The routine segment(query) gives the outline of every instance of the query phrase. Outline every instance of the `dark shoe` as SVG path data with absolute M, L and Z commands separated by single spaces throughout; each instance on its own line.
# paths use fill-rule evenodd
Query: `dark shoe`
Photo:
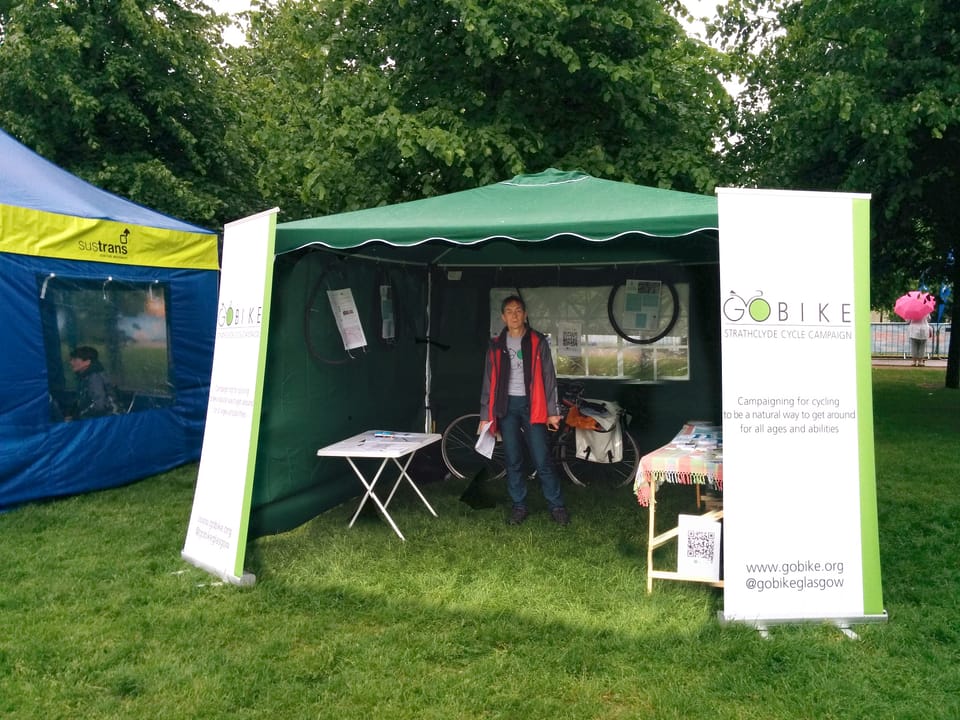
M 553 520 L 560 525 L 565 526 L 570 523 L 570 517 L 568 512 L 565 507 L 559 506 L 554 508 L 550 511 Z
M 517 505 L 513 507 L 511 514 L 508 520 L 508 524 L 513 525 L 519 525 L 527 519 L 529 512 L 526 507 Z

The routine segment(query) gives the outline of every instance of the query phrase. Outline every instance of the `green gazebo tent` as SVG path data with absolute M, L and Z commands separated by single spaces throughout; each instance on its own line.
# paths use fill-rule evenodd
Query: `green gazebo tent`
M 477 410 L 482 354 L 490 333 L 490 289 L 608 285 L 633 276 L 687 283 L 691 290 L 688 309 L 690 354 L 689 381 L 673 383 L 633 383 L 620 380 L 590 380 L 589 395 L 616 399 L 633 413 L 641 451 L 662 444 L 684 419 L 717 413 L 720 403 L 718 236 L 717 200 L 713 197 L 603 180 L 582 173 L 550 170 L 475 189 L 401 204 L 278 224 L 271 314 L 250 528 L 251 537 L 289 529 L 358 493 L 359 485 L 344 463 L 315 457 L 318 447 L 370 428 L 421 430 L 428 424 L 440 429 L 455 416 Z M 367 349 L 345 352 L 325 292 L 345 288 L 352 290 L 367 338 Z M 392 297 L 394 329 L 383 315 L 383 293 Z
M 354 253 L 448 267 L 461 266 L 504 265 L 523 258 L 522 264 L 556 265 L 565 255 L 555 247 L 562 244 L 571 249 L 565 262 L 581 262 L 585 252 L 596 253 L 600 245 L 622 240 L 634 241 L 600 262 L 615 260 L 704 260 L 703 253 L 716 259 L 717 203 L 714 197 L 603 180 L 582 173 L 551 170 L 524 176 L 484 187 L 406 203 L 284 223 L 277 227 L 277 254 L 315 245 Z

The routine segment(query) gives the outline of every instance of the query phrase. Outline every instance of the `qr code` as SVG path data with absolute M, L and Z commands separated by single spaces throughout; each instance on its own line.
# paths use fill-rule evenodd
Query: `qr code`
M 714 556 L 715 542 L 716 537 L 714 533 L 706 531 L 690 531 L 687 533 L 686 556 L 689 558 L 693 558 L 712 561 Z

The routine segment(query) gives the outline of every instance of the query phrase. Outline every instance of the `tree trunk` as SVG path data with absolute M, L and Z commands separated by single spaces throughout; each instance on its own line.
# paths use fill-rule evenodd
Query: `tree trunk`
M 957 328 L 958 306 L 957 293 L 960 288 L 960 258 L 955 258 L 953 270 L 952 291 L 952 304 L 950 340 L 948 350 L 945 387 L 953 389 L 960 389 L 960 342 L 957 338 Z

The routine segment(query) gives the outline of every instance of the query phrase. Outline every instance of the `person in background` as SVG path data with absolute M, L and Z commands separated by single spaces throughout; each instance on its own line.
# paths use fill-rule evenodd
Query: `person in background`
M 76 377 L 78 385 L 78 395 L 72 411 L 65 419 L 70 420 L 98 417 L 113 414 L 115 409 L 111 388 L 104 369 L 99 360 L 97 350 L 89 346 L 79 346 L 71 351 L 69 363 Z
M 491 340 L 486 356 L 481 394 L 480 433 L 490 424 L 490 431 L 501 435 L 505 454 L 508 491 L 512 501 L 512 510 L 508 522 L 514 525 L 522 523 L 529 515 L 526 499 L 527 491 L 523 462 L 523 445 L 525 441 L 535 466 L 542 492 L 553 520 L 561 525 L 569 524 L 570 518 L 562 496 L 559 478 L 550 456 L 546 432 L 558 430 L 561 418 L 558 411 L 556 374 L 547 338 L 542 334 L 528 327 L 525 304 L 519 296 L 511 295 L 501 302 L 501 317 L 505 326 L 499 335 Z
M 925 350 L 927 341 L 932 337 L 932 329 L 928 322 L 929 314 L 921 319 L 910 321 L 908 328 L 908 336 L 910 340 L 911 348 L 912 366 L 916 367 L 925 366 Z

